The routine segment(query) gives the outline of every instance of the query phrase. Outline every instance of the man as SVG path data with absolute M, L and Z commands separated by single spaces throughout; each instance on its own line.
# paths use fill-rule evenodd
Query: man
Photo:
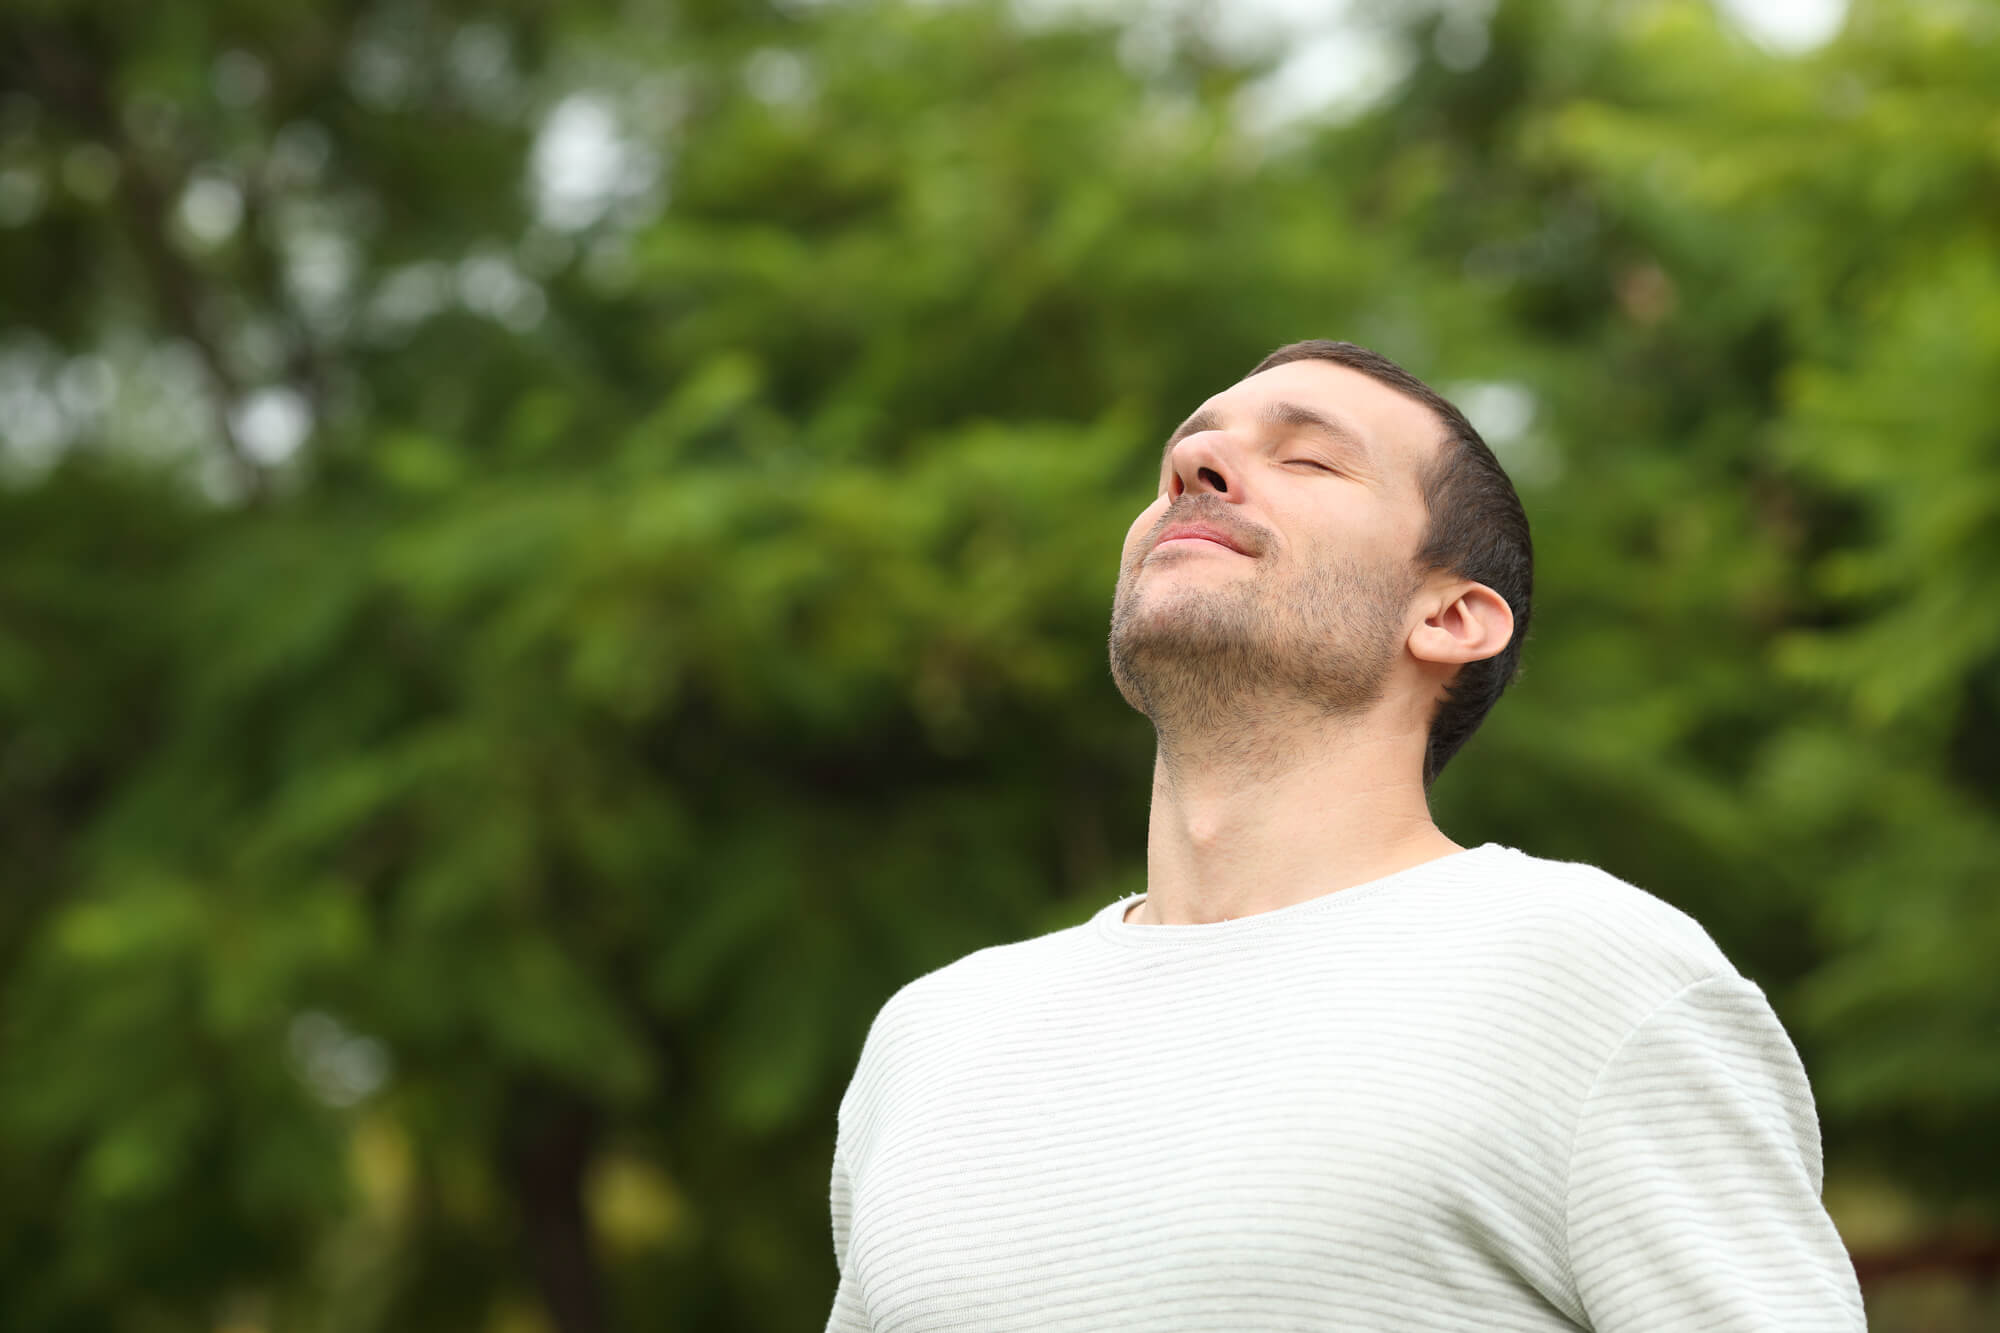
M 1513 675 L 1529 614 L 1532 552 L 1514 488 L 1462 414 L 1391 361 L 1349 343 L 1309 342 L 1282 348 L 1191 416 L 1167 443 L 1157 496 L 1127 534 L 1109 634 L 1112 676 L 1158 732 L 1145 895 L 1108 905 L 1083 926 L 974 954 L 904 987 L 879 1013 L 840 1111 L 831 1193 L 839 1282 L 829 1330 L 932 1330 L 1853 1330 L 1865 1327 L 1854 1270 L 1821 1203 L 1818 1123 L 1802 1065 L 1764 997 L 1685 914 L 1601 871 L 1491 844 L 1464 850 L 1431 822 L 1426 789 Z

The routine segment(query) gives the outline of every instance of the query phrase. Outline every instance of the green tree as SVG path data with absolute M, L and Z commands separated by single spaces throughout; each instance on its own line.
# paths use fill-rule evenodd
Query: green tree
M 1596 861 L 1692 910 L 1774 995 L 1820 1088 L 1830 1157 L 1993 1211 L 1993 949 L 2000 624 L 1978 595 L 2000 528 L 2000 444 L 1980 410 L 1996 367 L 1990 11 L 1858 6 L 1842 39 L 1803 60 L 1763 54 L 1689 2 L 1603 13 L 1521 2 L 1478 13 L 1384 19 L 1413 62 L 1391 96 L 1351 121 L 1253 133 L 1239 100 L 1275 56 L 1220 45 L 1194 16 L 1131 34 L 1077 19 L 1028 22 L 1001 5 L 219 5 L 193 11 L 52 0 L 0 18 L 0 394 L 11 488 L 0 492 L 0 801 L 13 889 L 0 904 L 0 1285 L 22 1327 L 396 1329 L 543 1320 L 554 1328 L 812 1326 L 832 1291 L 825 1197 L 833 1109 L 871 1014 L 898 984 L 977 947 L 1070 923 L 1141 880 L 1150 734 L 1108 686 L 1101 646 L 1120 533 L 1149 496 L 1159 438 L 1274 343 L 1324 333 L 1376 345 L 1465 400 L 1519 477 L 1540 542 L 1542 596 L 1524 678 L 1435 792 L 1448 832 Z

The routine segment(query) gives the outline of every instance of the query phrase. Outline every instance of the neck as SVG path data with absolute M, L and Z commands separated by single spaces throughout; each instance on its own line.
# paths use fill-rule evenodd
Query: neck
M 1274 910 L 1387 875 L 1461 849 L 1431 819 L 1421 779 L 1423 737 L 1371 727 L 1369 717 L 1244 716 L 1240 710 L 1231 723 L 1194 736 L 1162 730 L 1156 765 L 1149 827 L 1147 896 L 1128 920 L 1149 925 L 1217 922 Z

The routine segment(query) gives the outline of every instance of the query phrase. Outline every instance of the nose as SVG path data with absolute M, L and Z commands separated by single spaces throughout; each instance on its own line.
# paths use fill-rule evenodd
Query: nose
M 1172 450 L 1168 494 L 1169 501 L 1175 500 L 1188 491 L 1229 496 L 1234 465 L 1228 458 L 1228 438 L 1222 431 L 1202 431 L 1188 436 L 1176 444 Z

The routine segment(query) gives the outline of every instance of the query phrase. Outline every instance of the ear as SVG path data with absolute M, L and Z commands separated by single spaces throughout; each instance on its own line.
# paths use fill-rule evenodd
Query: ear
M 1486 585 L 1460 580 L 1442 589 L 1430 612 L 1408 637 L 1409 650 L 1421 661 L 1455 665 L 1492 657 L 1505 649 L 1513 634 L 1514 619 L 1507 601 Z

